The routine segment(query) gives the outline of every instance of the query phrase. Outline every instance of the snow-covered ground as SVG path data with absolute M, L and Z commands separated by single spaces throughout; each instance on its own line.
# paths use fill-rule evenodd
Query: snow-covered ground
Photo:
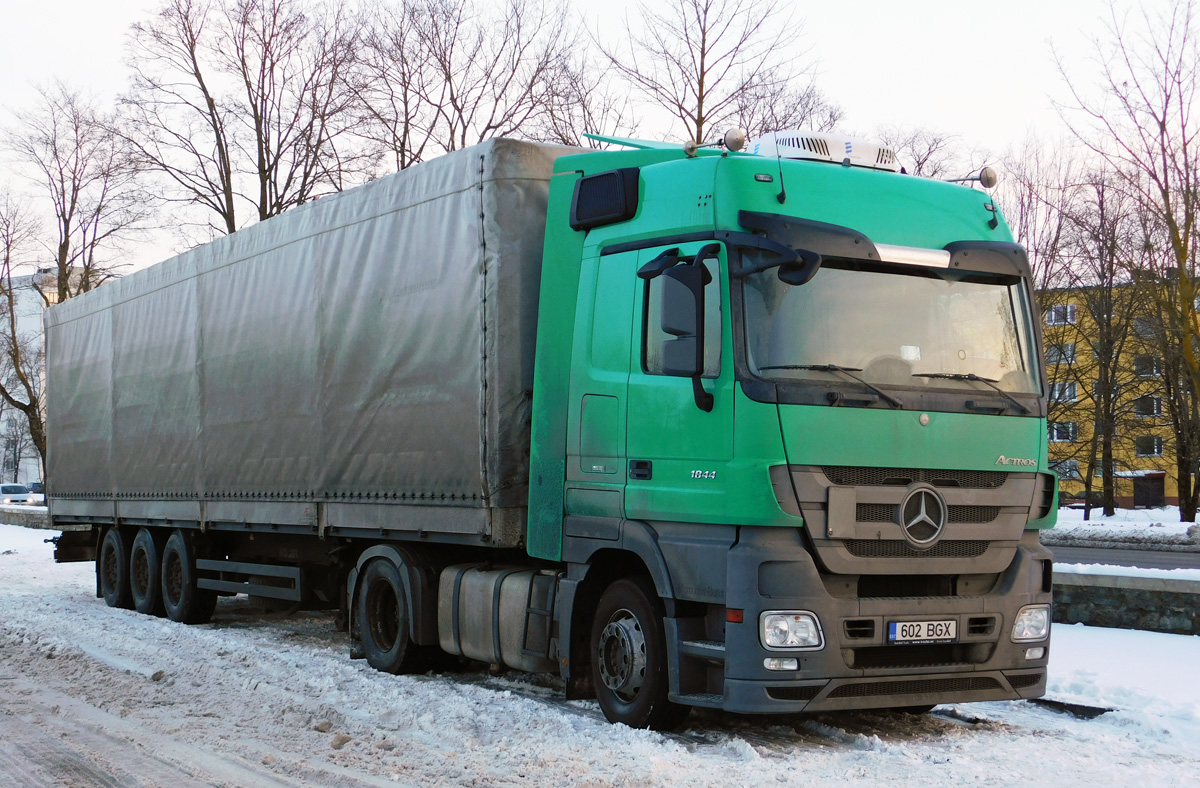
M 1048 695 L 1056 700 L 1116 709 L 1090 721 L 1025 702 L 963 704 L 920 717 L 883 712 L 761 719 L 710 713 L 695 716 L 679 736 L 608 726 L 592 702 L 561 703 L 552 677 L 478 672 L 389 677 L 349 658 L 344 637 L 326 614 L 261 612 L 243 598 L 222 599 L 213 624 L 191 627 L 107 607 L 94 596 L 93 564 L 53 564 L 45 533 L 0 525 L 0 785 L 185 785 L 636 786 L 840 785 L 857 781 L 891 785 L 1200 786 L 1200 638 L 1071 626 L 1054 629 Z
M 1200 526 L 1189 522 L 1180 522 L 1178 507 L 1163 507 L 1152 509 L 1116 509 L 1112 517 L 1104 517 L 1102 510 L 1093 510 L 1090 519 L 1083 520 L 1083 510 L 1059 508 L 1057 525 L 1048 534 L 1057 537 L 1069 535 L 1102 540 L 1117 538 L 1130 541 L 1171 542 L 1200 546 Z

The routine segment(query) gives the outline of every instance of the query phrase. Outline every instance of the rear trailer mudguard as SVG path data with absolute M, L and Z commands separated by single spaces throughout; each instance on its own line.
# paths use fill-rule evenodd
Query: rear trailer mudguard
M 741 611 L 741 623 L 726 622 L 720 708 L 739 713 L 773 713 L 915 706 L 940 703 L 1031 698 L 1044 694 L 1049 638 L 1035 643 L 1013 643 L 1011 635 L 1016 614 L 1024 605 L 1051 604 L 1048 563 L 1052 555 L 1039 544 L 1036 531 L 1026 531 L 1013 559 L 989 593 L 979 595 L 859 598 L 856 576 L 821 577 L 797 530 L 778 528 L 744 528 L 728 559 L 727 608 Z M 817 615 L 823 635 L 823 648 L 811 650 L 769 650 L 760 643 L 760 614 L 767 611 L 807 611 Z M 887 627 L 890 620 L 950 620 L 958 621 L 959 642 L 952 645 L 887 645 Z M 690 662 L 705 660 L 703 645 L 670 637 L 674 628 L 669 618 L 667 631 L 674 672 L 687 677 Z M 780 658 L 796 658 L 797 670 L 771 670 L 765 662 Z M 679 694 L 679 702 L 705 704 L 703 696 Z M 1039 659 L 1027 659 L 1027 649 L 1044 647 Z

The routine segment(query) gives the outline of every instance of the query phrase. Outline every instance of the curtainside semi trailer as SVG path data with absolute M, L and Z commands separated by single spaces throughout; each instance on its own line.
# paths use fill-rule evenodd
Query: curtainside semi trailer
M 60 527 L 59 560 L 96 560 L 97 594 L 109 604 L 192 624 L 210 620 L 219 595 L 242 593 L 342 611 L 353 653 L 384 672 L 423 670 L 441 653 L 528 671 L 561 673 L 569 697 L 595 696 L 609 721 L 669 728 L 696 705 L 749 714 L 927 705 L 1038 696 L 1045 691 L 1052 561 L 1037 534 L 1054 523 L 1056 484 L 1046 460 L 1046 387 L 1029 265 L 986 191 L 902 174 L 889 150 L 827 135 L 783 131 L 756 142 L 753 154 L 642 143 L 600 153 L 500 139 L 459 151 L 258 224 L 51 308 L 46 314 L 49 509 Z

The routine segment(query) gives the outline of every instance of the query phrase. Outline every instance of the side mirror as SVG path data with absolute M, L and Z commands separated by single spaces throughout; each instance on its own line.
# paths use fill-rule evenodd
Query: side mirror
M 779 280 L 791 286 L 800 286 L 805 284 L 813 278 L 819 269 L 822 259 L 820 254 L 810 250 L 801 249 L 795 250 L 796 259 L 785 262 L 780 265 L 777 275 Z
M 712 277 L 699 258 L 690 264 L 676 266 L 663 272 L 660 309 L 661 330 L 674 338 L 662 342 L 661 356 L 662 368 L 664 374 L 692 378 L 697 407 L 707 412 L 713 409 L 713 396 L 703 390 L 700 381 L 704 368 L 704 345 L 705 286 L 712 281 Z

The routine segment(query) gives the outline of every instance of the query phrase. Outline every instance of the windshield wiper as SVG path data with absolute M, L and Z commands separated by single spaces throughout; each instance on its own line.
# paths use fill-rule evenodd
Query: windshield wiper
M 855 372 L 861 372 L 862 368 L 853 368 L 830 364 L 821 365 L 775 365 L 759 367 L 760 370 L 776 369 L 789 370 L 807 370 L 833 373 L 838 372 L 856 381 L 871 390 L 895 408 L 903 407 L 902 402 L 871 383 L 853 374 Z
M 913 377 L 920 377 L 978 382 L 983 383 L 994 390 L 1018 408 L 1024 416 L 1032 412 L 1002 388 L 997 385 L 997 381 L 982 377 L 974 373 L 913 373 Z

